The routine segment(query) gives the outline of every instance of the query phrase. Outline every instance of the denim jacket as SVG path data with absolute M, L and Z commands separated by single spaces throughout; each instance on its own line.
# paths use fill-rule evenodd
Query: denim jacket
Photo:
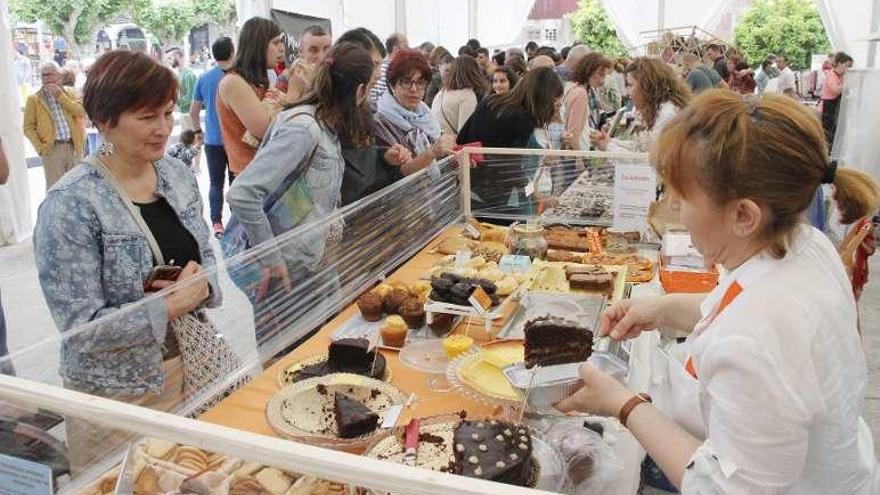
M 82 163 L 55 184 L 40 207 L 34 235 L 34 250 L 42 290 L 56 324 L 62 332 L 67 332 L 61 347 L 61 374 L 69 386 L 98 395 L 136 395 L 159 391 L 163 385 L 162 348 L 169 325 L 166 302 L 162 296 L 145 297 L 143 284 L 153 268 L 153 258 L 148 242 L 115 190 L 91 164 Z M 215 265 L 214 254 L 209 244 L 209 229 L 202 215 L 202 203 L 195 178 L 183 163 L 175 159 L 164 158 L 155 163 L 158 179 L 156 195 L 164 198 L 178 215 L 182 224 L 198 242 L 203 267 L 210 271 Z M 215 272 L 209 279 L 212 295 L 205 305 L 214 308 L 221 301 Z
M 326 220 L 340 203 L 342 180 L 345 168 L 340 142 L 337 137 L 314 119 L 314 106 L 304 105 L 281 112 L 268 131 L 254 159 L 232 184 L 227 194 L 227 200 L 233 213 L 247 231 L 252 247 L 274 238 L 283 232 L 273 232 L 270 219 L 264 210 L 264 201 L 298 166 L 309 166 L 304 176 L 311 199 L 311 209 L 308 214 L 299 224 L 303 225 Z M 262 261 L 266 264 L 297 263 L 311 269 L 321 261 L 328 234 L 341 227 L 337 222 L 323 222 L 285 241 L 279 251 L 271 250 Z M 305 163 L 313 149 L 314 153 L 310 163 Z

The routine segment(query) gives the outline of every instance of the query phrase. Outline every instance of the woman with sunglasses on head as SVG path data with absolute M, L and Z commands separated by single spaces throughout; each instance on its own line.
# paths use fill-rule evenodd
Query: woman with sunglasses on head
M 387 76 L 389 90 L 379 99 L 374 136 L 378 146 L 388 148 L 398 144 L 403 145 L 414 158 L 400 167 L 400 174 L 404 177 L 429 166 L 436 160 L 451 154 L 455 137 L 442 134 L 440 125 L 430 108 L 423 101 L 426 89 L 432 78 L 433 74 L 424 56 L 419 51 L 405 50 L 396 55 L 389 66 Z

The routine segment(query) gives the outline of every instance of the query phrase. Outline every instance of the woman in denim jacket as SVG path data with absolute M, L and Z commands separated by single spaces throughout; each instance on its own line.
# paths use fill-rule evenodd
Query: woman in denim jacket
M 296 320 L 305 328 L 301 317 L 312 311 L 320 303 L 326 304 L 337 282 L 332 268 L 321 268 L 326 241 L 338 223 L 325 221 L 340 204 L 342 179 L 345 167 L 339 139 L 348 140 L 368 135 L 368 124 L 359 107 L 365 103 L 374 65 L 367 51 L 351 43 L 343 43 L 335 46 L 318 70 L 312 93 L 277 116 L 254 159 L 230 187 L 227 199 L 234 216 L 247 233 L 249 246 L 258 246 L 300 225 L 313 224 L 308 230 L 267 249 L 260 259 L 271 282 L 267 298 L 257 297 L 255 311 L 258 343 L 262 349 L 275 332 L 288 327 Z M 267 213 L 263 207 L 267 197 L 279 195 L 279 188 L 287 188 L 283 195 Z M 292 187 L 284 182 L 299 170 L 303 175 Z M 278 321 L 277 313 L 282 313 L 285 321 Z
M 105 54 L 93 65 L 84 92 L 84 105 L 89 117 L 101 130 L 104 143 L 99 156 L 92 156 L 62 178 L 49 192 L 40 209 L 34 236 L 35 255 L 42 289 L 57 326 L 66 334 L 61 351 L 61 371 L 66 387 L 123 401 L 168 410 L 183 398 L 180 352 L 169 322 L 202 306 L 220 303 L 216 282 L 209 283 L 202 270 L 214 266 L 214 255 L 208 243 L 210 234 L 202 213 L 202 204 L 195 179 L 181 162 L 163 157 L 165 145 L 173 127 L 173 110 L 178 89 L 174 73 L 142 54 L 118 51 Z M 146 284 L 155 264 L 148 241 L 116 189 L 101 172 L 102 165 L 118 182 L 127 197 L 136 205 L 169 264 L 172 258 L 183 268 L 177 279 Z M 89 427 L 68 419 L 67 431 L 71 450 L 71 467 L 74 472 L 95 458 L 100 445 L 113 444 Z M 163 297 L 148 297 L 146 293 L 170 287 Z

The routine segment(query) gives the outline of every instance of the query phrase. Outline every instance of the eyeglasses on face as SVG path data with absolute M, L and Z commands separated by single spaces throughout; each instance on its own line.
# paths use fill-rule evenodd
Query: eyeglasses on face
M 398 86 L 405 89 L 413 89 L 422 90 L 426 88 L 428 84 L 428 81 L 421 79 L 402 79 L 397 82 Z

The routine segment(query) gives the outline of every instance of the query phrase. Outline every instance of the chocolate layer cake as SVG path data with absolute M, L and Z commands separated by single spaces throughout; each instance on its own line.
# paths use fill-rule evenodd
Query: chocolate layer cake
M 524 330 L 525 336 L 525 364 L 528 369 L 538 365 L 545 366 L 582 362 L 587 360 L 592 352 L 593 332 L 586 327 L 582 327 L 565 319 L 548 316 L 537 318 L 526 323 Z
M 494 420 L 483 422 L 463 420 L 454 430 L 454 459 L 452 471 L 456 474 L 520 486 L 526 486 L 531 476 L 532 466 L 532 450 L 531 435 L 527 427 L 515 425 Z
M 294 381 L 323 376 L 333 373 L 349 373 L 362 375 L 381 380 L 385 376 L 386 362 L 385 357 L 380 354 L 376 356 L 376 350 L 369 351 L 369 341 L 365 339 L 346 338 L 331 343 L 328 350 L 329 357 L 326 362 L 307 366 L 294 373 Z
M 379 416 L 362 403 L 351 399 L 339 393 L 334 393 L 334 415 L 338 430 L 338 436 L 341 438 L 355 438 L 373 432 L 378 427 Z

